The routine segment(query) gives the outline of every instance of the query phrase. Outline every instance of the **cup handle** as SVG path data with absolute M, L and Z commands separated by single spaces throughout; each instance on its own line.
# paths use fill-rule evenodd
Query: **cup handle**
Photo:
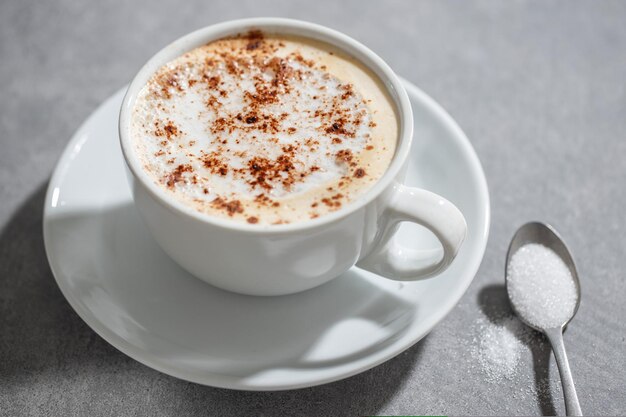
M 467 233 L 467 225 L 464 217 L 458 208 L 446 199 L 432 192 L 417 188 L 409 187 L 402 184 L 396 184 L 388 206 L 383 213 L 374 247 L 365 258 L 358 261 L 357 266 L 390 279 L 401 281 L 412 281 L 430 277 L 439 273 L 446 269 L 454 259 Z M 419 250 L 407 248 L 399 245 L 392 239 L 396 232 L 398 223 L 408 221 L 427 227 L 437 238 L 443 247 L 443 257 L 440 250 Z

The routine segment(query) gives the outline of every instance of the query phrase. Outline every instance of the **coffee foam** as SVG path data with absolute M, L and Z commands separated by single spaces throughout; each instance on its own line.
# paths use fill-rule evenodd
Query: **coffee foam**
M 269 224 L 299 221 L 319 216 L 338 209 L 361 195 L 384 173 L 392 158 L 397 138 L 397 120 L 391 103 L 374 75 L 366 69 L 330 46 L 298 38 L 280 37 L 263 37 L 257 33 L 235 38 L 220 40 L 195 49 L 160 68 L 140 92 L 133 110 L 131 130 L 135 148 L 146 170 L 158 184 L 176 198 L 202 212 L 252 223 Z

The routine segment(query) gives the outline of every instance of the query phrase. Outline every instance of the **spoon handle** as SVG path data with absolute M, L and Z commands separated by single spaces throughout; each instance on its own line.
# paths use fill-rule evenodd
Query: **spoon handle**
M 545 333 L 551 343 L 556 360 L 560 375 L 562 384 L 566 409 L 566 414 L 569 416 L 582 416 L 582 413 L 578 399 L 572 375 L 567 357 L 563 340 L 562 329 L 560 328 L 555 328 L 546 330 Z

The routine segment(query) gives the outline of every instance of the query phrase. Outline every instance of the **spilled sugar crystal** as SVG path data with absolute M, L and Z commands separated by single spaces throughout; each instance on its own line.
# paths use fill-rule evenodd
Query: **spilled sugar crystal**
M 550 377 L 557 377 L 555 373 L 549 372 L 550 364 L 551 348 L 542 335 L 524 324 L 507 309 L 498 309 L 497 300 L 488 300 L 489 311 L 486 311 L 487 317 L 479 317 L 472 327 L 473 338 L 469 347 L 472 363 L 472 370 L 478 370 L 485 382 L 503 387 L 511 393 L 515 409 L 506 408 L 507 414 L 528 415 L 527 406 L 535 402 L 542 404 L 561 401 L 562 396 L 559 382 Z M 470 375 L 475 376 L 471 370 Z
M 574 313 L 578 297 L 576 285 L 569 269 L 560 257 L 552 250 L 544 245 L 532 243 L 522 246 L 512 257 L 509 263 L 507 273 L 507 289 L 509 296 L 519 315 L 531 324 L 538 328 L 549 328 L 558 327 L 565 323 Z
M 512 379 L 516 376 L 524 344 L 532 340 L 533 336 L 532 331 L 515 317 L 505 316 L 491 320 L 480 319 L 477 323 L 478 337 L 473 347 L 472 352 L 475 359 L 480 365 L 488 382 L 499 382 L 504 379 Z

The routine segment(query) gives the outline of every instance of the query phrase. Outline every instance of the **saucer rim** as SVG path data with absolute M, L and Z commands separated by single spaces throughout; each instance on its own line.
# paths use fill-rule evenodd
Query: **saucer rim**
M 105 100 L 90 114 L 76 131 L 59 158 L 49 182 L 44 203 L 43 226 L 44 243 L 47 259 L 56 282 L 65 298 L 72 308 L 85 323 L 102 338 L 121 352 L 142 364 L 163 373 L 183 380 L 213 387 L 249 391 L 278 391 L 307 388 L 341 380 L 374 368 L 405 351 L 422 339 L 454 309 L 473 280 L 482 262 L 487 245 L 491 218 L 490 200 L 486 178 L 480 161 L 468 138 L 455 121 L 442 106 L 416 86 L 402 77 L 399 77 L 412 103 L 416 101 L 431 110 L 433 115 L 455 139 L 456 144 L 463 152 L 465 158 L 476 175 L 478 194 L 476 198 L 483 210 L 479 214 L 483 225 L 477 231 L 479 239 L 463 270 L 464 279 L 454 288 L 454 292 L 445 306 L 429 317 L 429 324 L 417 335 L 406 335 L 402 337 L 405 341 L 397 345 L 391 345 L 382 350 L 386 352 L 372 360 L 366 360 L 366 364 L 311 381 L 292 383 L 285 381 L 276 384 L 258 385 L 246 383 L 243 379 L 224 374 L 206 373 L 202 379 L 164 362 L 129 343 L 123 338 L 111 330 L 94 316 L 85 311 L 74 298 L 71 290 L 60 277 L 60 269 L 52 255 L 52 244 L 49 230 L 50 210 L 54 210 L 55 190 L 63 178 L 75 155 L 79 153 L 82 145 L 88 138 L 85 132 L 94 119 L 99 116 L 99 111 L 112 101 L 122 97 L 127 86 L 121 88 Z

